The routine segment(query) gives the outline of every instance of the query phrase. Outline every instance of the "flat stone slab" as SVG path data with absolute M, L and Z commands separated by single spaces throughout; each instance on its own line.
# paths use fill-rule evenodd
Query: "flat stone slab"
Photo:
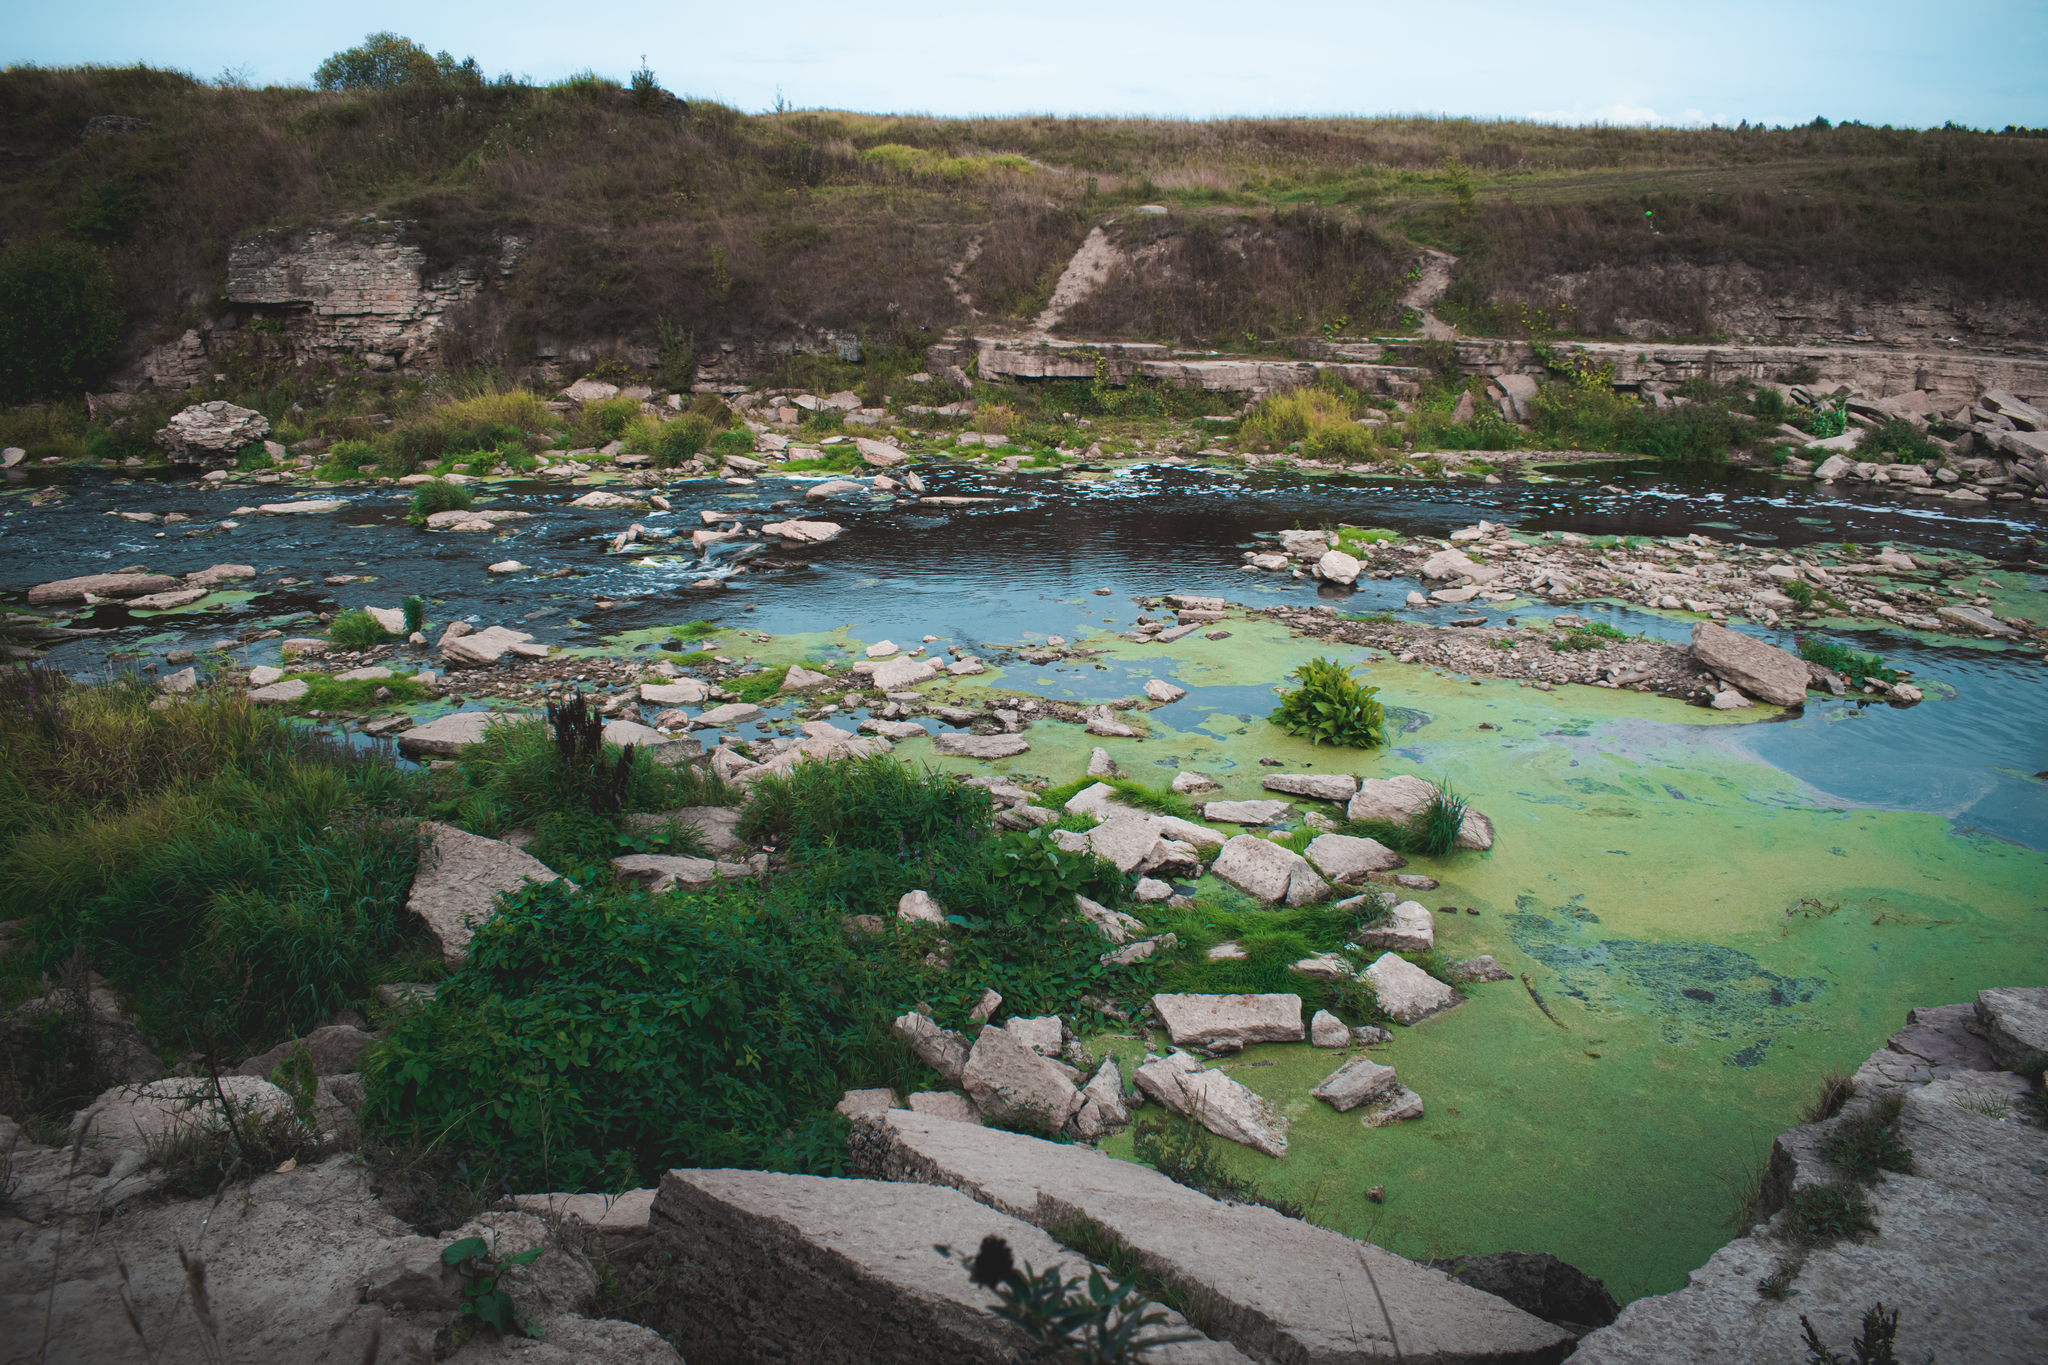
M 2014 1071 L 2036 1071 L 2048 1055 L 2048 987 L 1998 988 L 1979 991 L 1974 1022 L 1968 1027 L 1985 1040 L 1992 1058 L 2001 1066 Z
M 1229 994 L 1160 993 L 1152 996 L 1152 1006 L 1164 1023 L 1174 1046 L 1205 1048 L 1220 1042 L 1236 1042 L 1245 1045 L 1269 1042 L 1298 1042 L 1304 1038 L 1301 997 L 1293 993 Z
M 1432 784 L 1411 773 L 1388 778 L 1360 780 L 1358 792 L 1347 805 L 1346 816 L 1349 820 L 1383 820 L 1402 825 L 1430 804 L 1437 791 Z M 1455 848 L 1482 851 L 1493 847 L 1494 831 L 1491 820 L 1468 806 L 1455 843 Z
M 1803 706 L 1811 674 L 1804 660 L 1770 643 L 1707 621 L 1695 624 L 1690 642 L 1697 661 L 1749 696 L 1783 707 Z
M 708 886 L 722 880 L 751 878 L 757 874 L 748 864 L 677 855 L 633 854 L 612 859 L 612 865 L 619 880 L 642 882 L 651 894 L 662 895 L 678 885 L 694 888 Z
M 263 704 L 285 704 L 303 699 L 310 692 L 310 686 L 305 680 L 291 679 L 252 689 L 247 694 L 249 700 Z
M 451 713 L 406 731 L 397 741 L 401 753 L 409 757 L 455 757 L 463 748 L 483 742 L 488 726 L 529 718 L 521 715 L 475 711 Z
M 1395 1068 L 1361 1056 L 1350 1060 L 1309 1092 L 1313 1097 L 1324 1100 L 1340 1113 L 1394 1095 L 1401 1088 Z
M 444 824 L 424 821 L 420 828 L 426 844 L 406 902 L 409 911 L 420 916 L 441 947 L 445 962 L 455 966 L 466 958 L 467 945 L 478 927 L 494 914 L 499 896 L 520 890 L 528 881 L 544 883 L 560 880 L 559 875 L 537 859 L 501 841 L 484 838 Z
M 658 684 L 642 683 L 639 688 L 640 701 L 663 706 L 697 705 L 707 700 L 711 694 L 708 685 L 696 679 L 683 679 L 672 683 Z
M 1567 1352 L 1572 1336 L 1500 1299 L 1371 1245 L 1255 1205 L 1224 1205 L 1143 1166 L 1114 1159 L 1093 1149 L 892 1111 L 857 1127 L 852 1143 L 857 1170 L 891 1179 L 951 1186 L 1002 1214 L 1051 1226 L 1082 1214 L 1103 1224 L 1141 1268 L 1209 1305 L 1209 1330 L 1256 1359 L 1335 1365 L 1377 1360 L 1472 1362 L 1559 1360 Z
M 1020 1268 L 1060 1264 L 1085 1277 L 1089 1263 L 1026 1221 L 993 1210 L 965 1193 L 930 1183 L 905 1184 L 736 1170 L 676 1170 L 664 1174 L 650 1214 L 649 1225 L 680 1264 L 677 1291 L 695 1310 L 679 1316 L 679 1347 L 689 1360 L 780 1360 L 814 1365 L 864 1365 L 881 1361 L 926 1365 L 1022 1360 L 1028 1354 L 1022 1333 L 991 1314 L 998 1297 L 973 1283 L 960 1263 L 932 1250 L 938 1244 L 969 1256 L 987 1235 L 1004 1239 Z M 1241 1365 L 1247 1358 L 1224 1343 L 1205 1340 L 1149 1350 L 1146 1359 L 1174 1365 Z M 970 1134 L 989 1130 L 897 1110 L 893 1112 Z M 1175 1330 L 1185 1330 L 1183 1319 L 1170 1314 Z
M 85 597 L 133 597 L 170 591 L 182 587 L 179 579 L 167 575 L 147 574 L 99 574 L 54 581 L 31 587 L 28 596 L 29 605 L 50 605 L 85 601 Z
M 996 735 L 982 736 L 948 731 L 933 737 L 933 747 L 936 752 L 950 756 L 984 760 L 997 760 L 1011 758 L 1029 751 L 1030 745 L 1019 735 Z
M 1264 789 L 1292 795 L 1327 801 L 1348 801 L 1357 791 L 1357 778 L 1347 774 L 1278 774 L 1263 778 L 1262 785 Z
M 936 678 L 939 673 L 938 667 L 928 660 L 905 658 L 892 658 L 876 664 L 870 674 L 870 684 L 886 691 L 899 690 Z
M 741 812 L 738 807 L 702 806 L 678 808 L 667 812 L 629 814 L 623 817 L 623 824 L 632 829 L 657 829 L 673 824 L 693 827 L 702 838 L 707 851 L 715 858 L 736 861 L 744 859 L 750 850 L 736 833 Z
M 1267 825 L 1287 819 L 1294 812 L 1290 803 L 1276 800 L 1257 800 L 1237 801 L 1224 800 L 1206 802 L 1203 807 L 1204 818 L 1211 821 L 1250 825 Z

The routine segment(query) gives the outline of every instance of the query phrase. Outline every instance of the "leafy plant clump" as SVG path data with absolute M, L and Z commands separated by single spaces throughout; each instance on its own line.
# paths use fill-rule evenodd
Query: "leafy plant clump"
M 989 1234 L 974 1255 L 959 1258 L 973 1283 L 994 1291 L 1000 1302 L 991 1315 L 1016 1325 L 1033 1345 L 1032 1358 L 1086 1365 L 1136 1365 L 1152 1347 L 1199 1339 L 1198 1334 L 1153 1332 L 1167 1317 L 1137 1291 L 1137 1275 L 1110 1284 L 1092 1267 L 1086 1280 L 1062 1277 L 1059 1264 L 1036 1273 L 1028 1263 L 1019 1271 L 1005 1239 Z M 951 1247 L 936 1244 L 933 1251 L 952 1260 Z
M 328 628 L 329 638 L 336 644 L 349 649 L 366 648 L 395 638 L 373 617 L 365 610 L 358 608 L 338 614 Z
M 1801 659 L 1841 673 L 1852 685 L 1861 686 L 1872 678 L 1888 683 L 1896 682 L 1902 675 L 1886 666 L 1881 657 L 1874 654 L 1859 654 L 1844 646 L 1829 642 L 1810 640 L 1801 642 L 1798 652 Z
M 1911 1173 L 1913 1169 L 1913 1153 L 1900 1142 L 1898 1127 L 1903 1107 L 1903 1097 L 1892 1095 L 1884 1098 L 1867 1112 L 1840 1124 L 1822 1149 L 1823 1158 L 1831 1165 L 1860 1184 L 1875 1183 L 1884 1172 Z
M 1327 743 L 1340 747 L 1373 748 L 1384 742 L 1384 713 L 1375 688 L 1361 683 L 1351 676 L 1351 670 L 1332 660 L 1317 657 L 1292 672 L 1300 686 L 1283 694 L 1281 704 L 1267 719 L 1289 733 L 1310 738 L 1312 745 Z
M 429 517 L 440 512 L 469 509 L 473 504 L 473 495 L 467 487 L 447 480 L 438 478 L 417 486 L 412 499 L 408 521 L 414 525 L 425 525 Z
M 1456 794 L 1446 777 L 1439 780 L 1429 801 L 1411 821 L 1411 830 L 1417 837 L 1422 852 L 1430 856 L 1442 856 L 1451 852 L 1462 830 L 1468 807 L 1464 800 Z
M 1604 622 L 1588 622 L 1568 629 L 1566 635 L 1551 640 L 1549 644 L 1553 652 L 1583 652 L 1603 648 L 1609 643 L 1624 642 L 1629 638 L 1624 632 Z
M 501 1257 L 495 1254 L 482 1237 L 468 1237 L 453 1242 L 441 1252 L 442 1263 L 457 1270 L 462 1279 L 459 1318 L 470 1319 L 467 1330 L 460 1324 L 452 1335 L 451 1346 L 459 1346 L 479 1324 L 490 1327 L 501 1336 L 529 1337 L 535 1335 L 528 1323 L 515 1314 L 511 1297 L 502 1282 L 508 1270 L 534 1262 L 545 1249 L 537 1245 L 517 1254 Z

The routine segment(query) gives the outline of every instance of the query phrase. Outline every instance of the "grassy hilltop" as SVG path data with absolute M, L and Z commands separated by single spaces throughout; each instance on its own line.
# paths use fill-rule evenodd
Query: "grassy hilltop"
M 171 337 L 219 309 L 231 245 L 263 228 L 400 218 L 434 267 L 495 260 L 504 235 L 528 243 L 525 259 L 456 362 L 522 357 L 536 335 L 767 337 L 803 324 L 913 340 L 968 321 L 967 294 L 988 326 L 1031 319 L 1089 228 L 1113 218 L 1112 234 L 1178 266 L 1166 290 L 1113 282 L 1066 318 L 1069 333 L 1211 344 L 1401 326 L 1400 297 L 1423 245 L 1460 255 L 1455 285 L 1438 312 L 1471 333 L 1605 334 L 1625 315 L 1661 318 L 1677 334 L 1706 332 L 1704 286 L 1671 266 L 1745 266 L 1776 291 L 1846 289 L 1877 299 L 1918 283 L 1970 300 L 2041 299 L 2048 278 L 2048 140 L 2030 131 L 1904 130 L 1822 122 L 1790 129 L 1568 127 L 1455 119 L 942 119 L 803 110 L 754 114 L 665 92 L 647 72 L 630 88 L 590 75 L 547 86 L 485 82 L 463 67 L 385 89 L 221 88 L 170 70 L 13 68 L 0 74 L 0 230 L 12 248 L 55 238 L 102 254 L 123 341 L 99 360 Z M 1556 275 L 1606 269 L 1613 277 L 1570 309 L 1554 307 Z M 1168 207 L 1166 217 L 1126 213 L 1142 203 Z

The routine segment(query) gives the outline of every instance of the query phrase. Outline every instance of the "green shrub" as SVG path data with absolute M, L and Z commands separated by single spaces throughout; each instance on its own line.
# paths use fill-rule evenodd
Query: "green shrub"
M 700 639 L 719 633 L 720 627 L 709 621 L 701 619 L 670 627 L 668 633 L 673 638 L 684 641 Z
M 649 443 L 658 466 L 667 467 L 680 464 L 694 457 L 711 439 L 713 431 L 709 423 L 694 413 L 661 424 Z
M 671 1167 L 766 1167 L 835 1173 L 844 1167 L 844 1120 L 833 1114 L 848 1054 L 866 1041 L 853 1018 L 841 964 L 848 954 L 836 918 L 789 907 L 747 886 L 663 901 L 609 889 L 573 892 L 560 880 L 509 895 L 471 942 L 467 961 L 426 1006 L 399 1021 L 365 1066 L 365 1126 L 403 1137 L 493 1153 L 515 1186 L 621 1190 Z
M 1298 667 L 1291 675 L 1301 685 L 1282 696 L 1282 702 L 1267 719 L 1293 735 L 1310 737 L 1312 744 L 1328 743 L 1342 747 L 1371 748 L 1383 743 L 1383 708 L 1376 698 L 1377 689 L 1357 682 L 1348 669 L 1332 660 L 1318 658 Z
M 1842 645 L 1816 640 L 1805 640 L 1800 643 L 1798 652 L 1801 659 L 1833 670 L 1844 675 L 1852 685 L 1860 686 L 1873 677 L 1887 683 L 1896 682 L 1901 676 L 1898 672 L 1885 666 L 1882 658 L 1874 654 L 1862 655 Z
M 426 604 L 424 599 L 416 594 L 405 598 L 402 602 L 407 635 L 425 632 L 426 624 Z
M 788 666 L 778 666 L 763 669 L 726 680 L 725 686 L 741 701 L 758 704 L 778 694 L 788 670 Z
M 340 613 L 329 625 L 328 636 L 336 645 L 351 649 L 362 649 L 394 638 L 365 610 L 358 608 Z
M 586 444 L 601 445 L 622 437 L 629 426 L 641 417 L 639 400 L 625 397 L 615 397 L 585 404 L 574 419 L 574 431 Z
M 1813 588 L 1803 580 L 1794 579 L 1786 582 L 1783 588 L 1784 595 L 1789 598 L 1802 610 L 1812 610 L 1816 600 L 1816 594 Z
M 122 320 L 111 272 L 98 251 L 52 238 L 18 242 L 0 252 L 0 402 L 14 403 L 81 390 L 100 376 L 119 336 Z
M 417 486 L 413 495 L 408 520 L 411 524 L 424 526 L 431 515 L 445 511 L 469 509 L 473 504 L 473 494 L 466 486 L 443 479 L 435 479 Z
M 718 433 L 709 443 L 709 453 L 715 456 L 722 457 L 728 455 L 750 455 L 754 449 L 754 439 L 749 432 L 728 430 Z
M 1858 439 L 1856 453 L 1864 459 L 1888 464 L 1891 460 L 1878 460 L 1878 456 L 1888 456 L 1900 461 L 1916 463 L 1940 459 L 1943 452 L 1929 440 L 1921 428 L 1905 418 L 1891 418 L 1875 427 L 1865 429 Z
M 1763 387 L 1756 390 L 1751 400 L 1752 413 L 1761 421 L 1772 423 L 1784 422 L 1789 411 L 1785 397 L 1780 390 L 1770 387 Z
M 1625 642 L 1628 638 L 1624 632 L 1603 622 L 1592 622 L 1569 628 L 1566 634 L 1549 642 L 1549 647 L 1555 652 L 1581 652 L 1599 649 L 1612 642 Z

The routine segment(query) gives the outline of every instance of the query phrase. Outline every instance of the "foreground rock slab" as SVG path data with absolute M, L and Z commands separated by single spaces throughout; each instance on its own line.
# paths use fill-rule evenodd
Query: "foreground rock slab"
M 492 916 L 500 895 L 516 892 L 528 882 L 547 883 L 561 878 L 537 859 L 501 841 L 484 838 L 441 823 L 422 822 L 421 833 L 426 842 L 407 901 L 408 911 L 420 916 L 450 965 L 462 963 L 476 928 Z
M 1507 1303 L 1382 1249 L 1259 1206 L 1222 1204 L 1137 1164 L 1115 1160 L 1097 1151 L 892 1111 L 857 1126 L 851 1142 L 857 1169 L 869 1175 L 953 1187 L 1002 1214 L 1050 1227 L 1082 1214 L 1102 1224 L 1144 1270 L 1210 1305 L 1209 1330 L 1256 1359 L 1335 1365 L 1364 1361 L 1520 1362 L 1561 1360 L 1572 1335 Z
M 1242 1046 L 1270 1042 L 1298 1042 L 1304 1038 L 1301 997 L 1293 993 L 1225 994 L 1161 993 L 1152 997 L 1153 1008 L 1163 1022 L 1175 1047 L 1208 1048 L 1221 1043 Z
M 1457 991 L 1391 952 L 1385 953 L 1367 968 L 1364 975 L 1376 992 L 1381 1008 L 1400 1024 L 1411 1025 L 1463 1003 L 1463 998 Z
M 998 1298 L 971 1281 L 961 1265 L 934 1252 L 936 1244 L 970 1255 L 985 1235 L 1003 1237 L 1017 1261 L 1040 1269 L 1059 1262 L 1083 1274 L 1086 1261 L 1025 1220 L 992 1211 L 963 1192 L 926 1183 L 913 1185 L 735 1170 L 675 1170 L 664 1175 L 650 1215 L 650 1226 L 683 1267 L 677 1297 L 691 1306 L 674 1320 L 683 1351 L 691 1361 L 779 1360 L 834 1365 L 898 1362 L 1022 1361 L 1028 1354 L 1023 1335 L 989 1313 Z M 1235 1365 L 1246 1357 L 1222 1342 L 1196 1341 L 1149 1351 L 1146 1359 L 1176 1365 Z M 972 1134 L 989 1130 L 900 1111 L 894 1113 Z

